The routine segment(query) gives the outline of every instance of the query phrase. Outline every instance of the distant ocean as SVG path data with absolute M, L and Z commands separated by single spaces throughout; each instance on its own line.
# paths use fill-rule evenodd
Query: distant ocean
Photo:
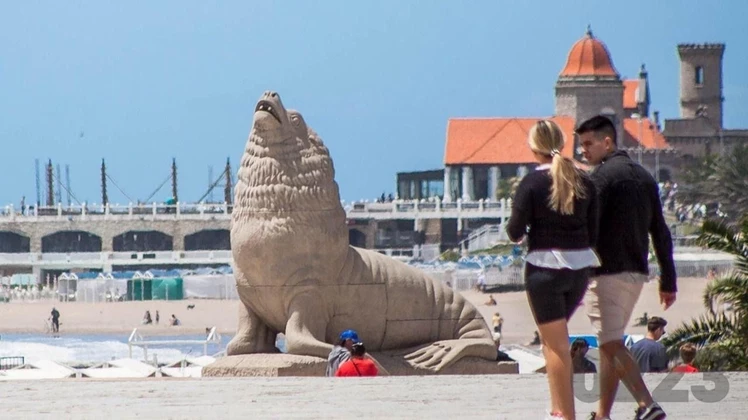
M 12 357 L 23 356 L 27 363 L 42 360 L 50 360 L 63 363 L 94 363 L 129 357 L 129 353 L 127 341 L 129 334 L 62 334 L 58 337 L 41 334 L 22 334 L 10 333 L 0 335 L 0 357 Z M 195 357 L 204 355 L 203 344 L 187 345 L 164 344 L 156 346 L 148 346 L 148 359 L 153 360 L 154 353 L 160 363 L 169 363 L 181 360 L 186 357 Z M 177 336 L 155 336 L 145 337 L 149 341 L 190 340 L 204 340 L 206 335 L 179 335 Z M 226 346 L 233 336 L 227 335 L 221 335 L 221 344 L 209 344 L 207 354 L 211 356 L 225 350 Z M 133 359 L 143 360 L 143 348 L 133 346 Z M 283 349 L 284 344 L 281 338 L 278 343 L 279 347 Z

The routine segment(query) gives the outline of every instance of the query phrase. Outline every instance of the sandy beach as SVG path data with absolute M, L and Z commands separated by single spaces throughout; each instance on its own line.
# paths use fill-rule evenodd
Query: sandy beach
M 645 311 L 650 316 L 660 316 L 668 321 L 667 329 L 671 330 L 688 320 L 703 313 L 704 309 L 702 299 L 703 291 L 708 282 L 707 278 L 679 278 L 678 283 L 677 301 L 665 312 L 659 302 L 658 284 L 655 280 L 645 284 L 626 332 L 630 334 L 646 334 L 646 326 L 634 326 L 635 318 L 640 317 Z M 531 340 L 536 329 L 528 302 L 524 292 L 516 292 L 492 294 L 497 302 L 497 306 L 488 306 L 484 304 L 488 299 L 488 295 L 475 291 L 467 291 L 462 294 L 477 306 L 490 326 L 493 312 L 499 312 L 505 320 L 502 331 L 502 344 L 524 344 Z M 569 334 L 593 334 L 587 314 L 584 302 L 576 311 L 569 324 Z
M 53 306 L 61 313 L 61 334 L 86 334 L 103 333 L 128 334 L 135 328 L 145 335 L 201 334 L 206 328 L 215 326 L 221 334 L 235 334 L 239 301 L 233 300 L 184 300 L 180 301 L 150 301 L 99 303 L 86 303 L 45 301 L 0 304 L 0 333 L 42 333 L 46 331 L 45 323 Z M 505 319 L 502 344 L 524 344 L 532 339 L 535 327 L 525 293 L 521 292 L 498 293 L 493 295 L 497 302 L 497 306 L 485 306 L 489 295 L 475 291 L 464 291 L 462 295 L 477 306 L 489 325 L 494 312 L 499 311 Z M 672 328 L 684 321 L 703 312 L 702 295 L 707 280 L 699 278 L 684 278 L 679 280 L 679 294 L 676 302 L 668 311 L 663 312 L 659 303 L 656 282 L 646 284 L 634 312 L 634 317 L 640 316 L 643 312 L 664 317 Z M 570 323 L 570 334 L 592 334 L 584 306 L 580 306 Z M 159 325 L 142 325 L 141 321 L 146 310 L 150 310 L 153 316 L 158 309 L 161 319 Z M 628 333 L 643 334 L 646 327 L 633 327 L 633 318 Z M 173 313 L 181 322 L 182 326 L 169 326 L 168 321 Z M 186 308 L 194 304 L 194 309 Z

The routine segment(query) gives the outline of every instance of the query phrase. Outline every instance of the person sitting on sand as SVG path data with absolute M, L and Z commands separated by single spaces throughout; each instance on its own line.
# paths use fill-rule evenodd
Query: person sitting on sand
M 498 304 L 492 295 L 489 295 L 489 300 L 485 302 L 485 305 L 488 306 L 494 306 Z
M 367 376 L 378 376 L 378 369 L 375 363 L 371 360 L 365 357 L 366 351 L 364 344 L 361 342 L 357 342 L 351 346 L 351 358 L 340 365 L 335 374 L 336 377 Z
M 181 323 L 176 317 L 173 313 L 171 317 L 170 324 L 172 326 L 177 326 L 181 325 Z
M 152 320 L 150 311 L 147 310 L 144 315 L 142 323 L 145 325 L 153 324 L 151 323 L 153 322 Z
M 540 345 L 541 343 L 539 333 L 537 330 L 534 333 L 534 339 L 525 345 L 530 346 Z

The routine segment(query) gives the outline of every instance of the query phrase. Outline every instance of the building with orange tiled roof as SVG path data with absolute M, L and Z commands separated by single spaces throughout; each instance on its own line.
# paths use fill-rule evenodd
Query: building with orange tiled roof
M 622 79 L 606 46 L 588 27 L 584 36 L 572 45 L 555 85 L 555 113 L 551 116 L 479 118 L 450 118 L 447 123 L 443 177 L 431 170 L 425 179 L 417 173 L 398 173 L 398 197 L 406 199 L 438 195 L 446 201 L 487 199 L 497 200 L 500 180 L 522 176 L 538 164 L 527 146 L 528 129 L 539 119 L 551 119 L 560 125 L 568 141 L 562 153 L 581 162 L 574 126 L 593 116 L 601 114 L 608 116 L 617 126 L 619 147 L 648 168 L 660 182 L 671 180 L 683 161 L 682 156 L 700 156 L 715 150 L 718 133 L 723 140 L 731 134 L 728 143 L 732 144 L 743 136 L 745 130 L 724 130 L 721 124 L 721 56 L 724 44 L 678 45 L 681 61 L 681 119 L 665 121 L 665 134 L 661 131 L 658 111 L 650 112 L 651 96 L 647 70 L 642 63 L 637 78 Z
M 571 158 L 580 159 L 574 129 L 578 122 L 598 114 L 604 114 L 610 117 L 618 127 L 619 146 L 628 150 L 671 150 L 656 122 L 649 119 L 650 98 L 648 76 L 643 64 L 637 79 L 622 80 L 604 43 L 593 36 L 589 27 L 584 36 L 573 44 L 558 77 L 555 89 L 555 112 L 553 116 L 540 116 L 517 118 L 450 118 L 447 123 L 443 180 L 430 180 L 432 184 L 442 182 L 442 188 L 432 188 L 427 192 L 439 191 L 446 202 L 455 200 L 498 199 L 498 186 L 501 179 L 522 176 L 538 164 L 526 144 L 529 129 L 538 119 L 550 119 L 559 124 L 566 136 L 567 142 L 562 154 Z M 429 195 L 419 186 L 424 182 L 417 182 L 418 173 L 399 174 L 398 192 L 400 198 L 421 198 Z
M 437 197 L 447 202 L 487 199 L 493 201 L 507 196 L 508 186 L 538 165 L 527 145 L 527 138 L 531 126 L 539 119 L 550 119 L 559 124 L 567 139 L 562 155 L 576 159 L 580 166 L 585 166 L 578 151 L 578 141 L 573 129 L 582 121 L 599 114 L 607 115 L 617 126 L 619 148 L 625 150 L 662 182 L 677 179 L 678 170 L 688 158 L 724 150 L 737 141 L 748 141 L 748 130 L 727 130 L 722 125 L 722 56 L 725 44 L 679 44 L 681 87 L 681 114 L 679 119 L 665 120 L 665 129 L 661 131 L 658 111 L 651 111 L 651 94 L 646 67 L 642 64 L 637 77 L 629 79 L 621 77 L 605 44 L 588 29 L 583 37 L 573 44 L 558 76 L 555 87 L 555 109 L 553 115 L 522 117 L 469 118 L 450 118 L 447 122 L 443 170 L 397 173 L 397 190 L 399 199 L 417 199 Z M 501 220 L 444 218 L 437 220 L 423 220 L 408 226 L 401 221 L 381 221 L 376 224 L 377 231 L 401 232 L 411 230 L 424 232 L 426 243 L 440 243 L 443 250 L 457 245 L 470 231 L 486 223 L 501 223 Z M 395 241 L 391 246 L 409 246 L 411 242 Z M 388 237 L 396 238 L 398 234 L 390 233 Z

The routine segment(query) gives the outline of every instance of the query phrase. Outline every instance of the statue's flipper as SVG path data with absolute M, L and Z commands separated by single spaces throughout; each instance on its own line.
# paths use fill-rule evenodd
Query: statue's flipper
M 478 339 L 458 339 L 438 341 L 424 347 L 404 356 L 405 360 L 417 367 L 434 371 L 440 371 L 465 357 L 477 357 L 490 360 L 496 359 L 496 348 L 493 342 L 489 339 L 476 338 Z
M 317 291 L 306 291 L 294 297 L 289 306 L 289 317 L 286 327 L 285 333 L 287 353 L 292 354 L 312 356 L 327 358 L 333 346 L 324 341 L 329 317 L 325 307 L 325 300 Z
M 227 355 L 234 355 L 258 353 L 278 353 L 279 351 L 275 345 L 277 333 L 268 326 L 250 309 L 241 302 L 239 304 L 239 316 L 237 332 L 227 346 Z

